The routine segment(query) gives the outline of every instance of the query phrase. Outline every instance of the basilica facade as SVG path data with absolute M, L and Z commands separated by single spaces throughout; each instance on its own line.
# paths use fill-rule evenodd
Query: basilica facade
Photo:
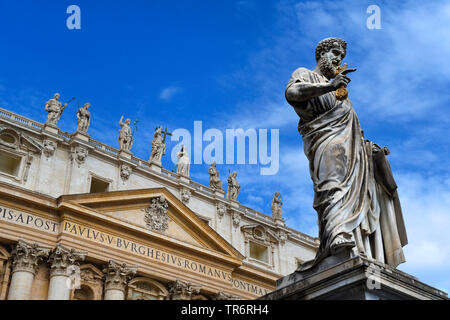
M 77 132 L 70 134 L 61 131 L 56 124 L 61 114 L 54 113 L 45 125 L 4 109 L 0 109 L 0 300 L 132 300 L 143 299 L 172 300 L 255 299 L 274 290 L 276 280 L 293 272 L 301 262 L 313 259 L 318 248 L 318 239 L 289 228 L 281 217 L 281 211 L 274 215 L 267 215 L 247 207 L 232 197 L 226 197 L 222 188 L 202 185 L 189 176 L 188 170 L 174 172 L 164 169 L 156 150 L 149 161 L 135 157 L 131 150 L 132 138 L 127 130 L 127 121 L 121 123 L 120 150 L 97 141 L 87 134 L 89 123 L 83 116 L 88 112 L 85 105 Z

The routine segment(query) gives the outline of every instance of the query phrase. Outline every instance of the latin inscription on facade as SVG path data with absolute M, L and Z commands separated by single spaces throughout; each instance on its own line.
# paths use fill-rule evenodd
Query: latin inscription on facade
M 56 234 L 59 230 L 59 223 L 51 220 L 40 217 L 36 215 L 20 211 L 6 207 L 0 205 L 0 221 L 7 221 L 12 223 L 29 227 L 51 233 Z
M 190 260 L 171 253 L 128 240 L 84 226 L 76 223 L 65 221 L 63 225 L 63 231 L 83 238 L 123 250 L 138 255 L 147 257 L 153 260 L 209 277 L 230 283 L 234 288 L 261 296 L 270 292 L 270 289 L 266 289 L 243 280 L 233 278 L 231 273 L 199 262 Z

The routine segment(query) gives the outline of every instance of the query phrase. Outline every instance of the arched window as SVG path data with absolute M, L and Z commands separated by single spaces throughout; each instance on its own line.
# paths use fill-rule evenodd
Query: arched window
M 168 296 L 168 292 L 166 288 L 161 284 L 157 281 L 142 277 L 138 277 L 130 281 L 128 287 L 128 291 L 127 300 L 166 300 Z
M 73 300 L 94 300 L 94 293 L 92 289 L 89 286 L 85 285 L 80 285 L 82 286 L 78 289 L 77 289 L 74 291 Z

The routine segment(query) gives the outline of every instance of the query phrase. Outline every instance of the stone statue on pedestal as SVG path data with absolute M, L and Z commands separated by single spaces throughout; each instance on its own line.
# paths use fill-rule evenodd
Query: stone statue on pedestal
M 77 131 L 83 133 L 87 133 L 90 123 L 90 111 L 87 109 L 90 107 L 90 103 L 86 103 L 84 106 L 79 108 L 76 115 L 77 115 L 78 126 L 77 127 Z
M 347 95 L 337 95 L 336 91 L 346 88 L 351 78 L 346 74 L 356 69 L 349 69 L 342 71 L 338 68 L 346 54 L 347 44 L 344 40 L 336 38 L 328 38 L 319 42 L 315 51 L 317 65 L 313 71 L 300 67 L 292 75 L 285 92 L 287 100 L 300 118 L 298 128 L 304 143 L 304 151 L 310 162 L 310 173 L 314 186 L 314 207 L 319 217 L 319 228 L 320 246 L 315 259 L 300 266 L 299 270 L 304 270 L 313 266 L 328 256 L 333 255 L 346 248 L 365 256 L 387 264 L 392 267 L 396 267 L 405 261 L 402 247 L 407 244 L 407 237 L 395 183 L 386 156 L 388 152 L 364 138 L 357 116 Z
M 282 206 L 283 204 L 281 200 L 280 192 L 275 192 L 275 193 L 272 199 L 271 205 L 272 213 L 272 217 L 277 220 L 277 219 L 280 220 L 282 219 Z
M 119 136 L 118 141 L 120 146 L 120 150 L 126 151 L 129 152 L 131 148 L 133 143 L 133 139 L 132 132 L 130 125 L 131 121 L 130 119 L 126 119 L 124 123 L 122 121 L 124 117 L 122 116 L 118 124 L 122 127 L 119 131 Z
M 54 97 L 46 102 L 45 107 L 45 111 L 49 112 L 48 113 L 46 123 L 47 125 L 54 126 L 56 127 L 59 120 L 65 108 L 67 107 L 68 103 L 65 103 L 63 106 L 59 100 L 60 96 L 60 94 L 59 93 L 55 93 Z
M 152 143 L 151 156 L 150 154 L 149 163 L 155 162 L 153 163 L 161 164 L 161 160 L 163 155 L 165 152 L 166 147 L 162 134 L 162 127 L 160 127 L 156 129 Z
M 189 177 L 190 163 L 189 155 L 188 154 L 185 149 L 185 145 L 182 145 L 180 152 L 177 153 L 178 160 L 177 165 L 177 174 L 179 174 L 186 177 Z
M 227 180 L 228 183 L 227 194 L 226 198 L 230 200 L 232 200 L 236 201 L 239 193 L 240 191 L 240 186 L 236 178 L 237 174 L 237 172 L 232 172 L 234 173 L 230 174 Z
M 208 170 L 209 176 L 209 182 L 210 186 L 212 189 L 216 189 L 220 191 L 223 191 L 223 188 L 221 179 L 219 177 L 219 173 L 216 167 L 216 163 L 214 162 L 213 162 Z

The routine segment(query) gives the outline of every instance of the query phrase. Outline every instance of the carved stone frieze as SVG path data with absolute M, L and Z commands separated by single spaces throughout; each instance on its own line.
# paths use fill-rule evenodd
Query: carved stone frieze
M 146 214 L 144 218 L 145 222 L 146 222 L 149 229 L 162 232 L 166 231 L 168 227 L 169 217 L 167 212 L 168 208 L 168 202 L 162 194 L 160 197 L 152 199 L 149 207 L 145 209 Z

